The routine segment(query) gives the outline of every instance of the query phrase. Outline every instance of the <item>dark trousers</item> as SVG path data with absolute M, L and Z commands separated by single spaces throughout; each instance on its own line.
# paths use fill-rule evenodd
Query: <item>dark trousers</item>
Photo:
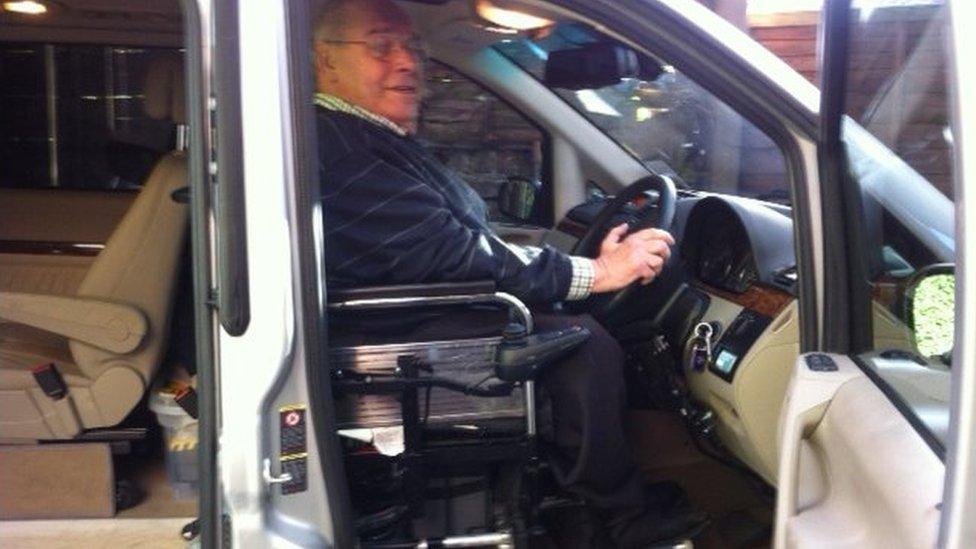
M 643 501 L 643 483 L 625 435 L 624 422 L 626 395 L 624 380 L 624 353 L 615 339 L 596 321 L 588 315 L 571 316 L 538 313 L 535 317 L 536 330 L 556 330 L 572 326 L 583 326 L 591 332 L 591 337 L 572 355 L 551 366 L 540 381 L 552 402 L 553 448 L 549 457 L 558 481 L 567 489 L 584 496 L 595 506 L 608 509 L 639 506 Z
M 573 326 L 584 326 L 591 332 L 590 338 L 573 354 L 550 366 L 539 381 L 551 404 L 552 428 L 549 458 L 556 478 L 564 488 L 585 497 L 593 505 L 607 510 L 639 506 L 643 501 L 642 480 L 625 436 L 624 417 L 626 398 L 624 379 L 624 354 L 616 340 L 590 315 L 567 315 L 537 312 L 533 314 L 536 331 L 556 330 Z M 372 318 L 347 319 L 344 323 L 356 335 L 351 339 L 333 330 L 333 344 L 337 343 L 336 336 L 345 346 L 379 342 L 362 340 L 363 328 L 368 327 L 374 332 L 387 322 L 392 332 L 382 335 L 384 343 L 480 337 L 498 334 L 507 321 L 507 312 L 492 309 L 476 310 L 471 309 L 423 317 L 407 323 L 402 316 L 386 314 Z M 411 324 L 409 331 L 402 330 L 405 323 Z

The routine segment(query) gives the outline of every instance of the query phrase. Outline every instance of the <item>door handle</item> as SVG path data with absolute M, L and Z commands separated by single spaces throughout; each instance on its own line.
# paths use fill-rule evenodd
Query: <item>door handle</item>
M 282 484 L 287 483 L 293 480 L 293 476 L 289 473 L 286 472 L 276 476 L 271 473 L 271 461 L 269 458 L 265 458 L 263 464 L 263 480 L 269 485 Z

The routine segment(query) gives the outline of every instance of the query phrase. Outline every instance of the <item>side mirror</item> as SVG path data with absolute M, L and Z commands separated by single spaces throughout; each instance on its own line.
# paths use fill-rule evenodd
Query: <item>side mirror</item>
M 582 45 L 576 48 L 550 52 L 545 66 L 544 83 L 549 87 L 573 90 L 596 89 L 616 84 L 625 78 L 637 78 L 648 81 L 654 81 L 665 70 L 658 63 L 614 42 L 596 42 Z
M 527 221 L 531 218 L 536 197 L 541 188 L 541 182 L 517 177 L 512 177 L 502 184 L 498 196 L 498 209 L 504 215 L 519 221 Z
M 954 298 L 955 276 L 953 264 L 934 264 L 919 270 L 907 281 L 904 296 L 904 317 L 914 336 L 916 350 L 923 356 L 947 357 L 951 355 L 954 341 L 954 319 L 955 313 Z

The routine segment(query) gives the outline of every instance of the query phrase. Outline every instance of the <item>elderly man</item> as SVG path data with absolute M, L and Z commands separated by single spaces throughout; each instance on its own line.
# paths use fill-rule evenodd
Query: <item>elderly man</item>
M 627 226 L 616 227 L 606 238 L 596 259 L 569 256 L 551 248 L 526 248 L 506 244 L 490 229 L 481 197 L 412 138 L 417 126 L 424 81 L 422 47 L 406 14 L 388 0 L 328 1 L 316 25 L 314 38 L 322 191 L 329 283 L 333 285 L 363 285 L 492 279 L 500 289 L 535 305 L 582 299 L 593 293 L 616 291 L 635 281 L 650 282 L 667 262 L 673 240 L 667 232 L 650 229 L 625 236 Z M 583 323 L 593 334 L 590 341 L 570 359 L 552 369 L 542 381 L 552 398 L 556 450 L 552 458 L 554 472 L 565 487 L 582 495 L 608 519 L 609 532 L 619 546 L 638 547 L 676 535 L 704 520 L 696 513 L 675 513 L 650 504 L 623 434 L 623 353 L 612 337 L 590 318 L 537 315 L 537 325 L 543 329 Z

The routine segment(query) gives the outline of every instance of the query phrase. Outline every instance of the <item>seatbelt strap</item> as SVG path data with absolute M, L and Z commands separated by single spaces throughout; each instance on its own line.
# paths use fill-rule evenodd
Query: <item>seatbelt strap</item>
M 174 397 L 175 402 L 193 419 L 198 419 L 198 410 L 197 395 L 195 391 L 192 387 L 186 387 L 179 391 Z
M 40 389 L 53 401 L 52 405 L 61 426 L 54 426 L 47 418 L 45 421 L 57 436 L 65 438 L 75 437 L 82 429 L 82 422 L 71 398 L 65 398 L 68 394 L 68 388 L 62 376 L 54 363 L 44 363 L 36 366 L 31 369 L 32 374 Z
M 31 369 L 34 379 L 45 394 L 54 400 L 61 400 L 67 395 L 68 389 L 64 380 L 54 363 L 46 363 L 35 366 Z

